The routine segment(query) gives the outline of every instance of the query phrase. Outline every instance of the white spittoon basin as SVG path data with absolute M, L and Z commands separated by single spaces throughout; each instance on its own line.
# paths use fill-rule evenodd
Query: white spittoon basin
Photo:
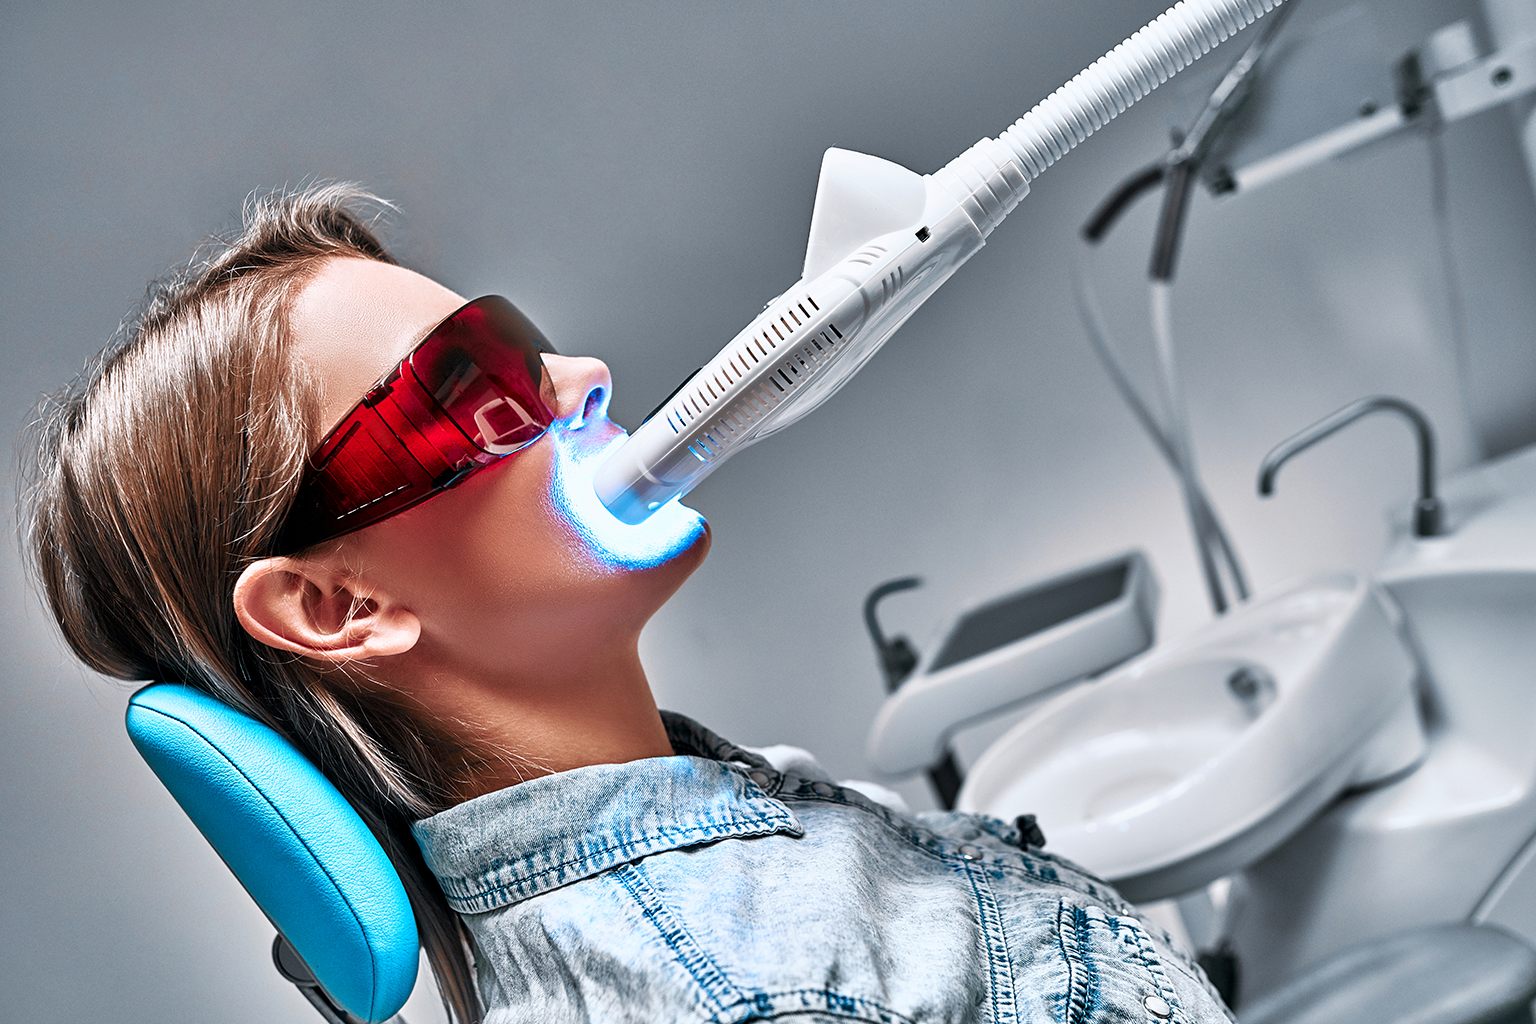
M 1191 892 L 1256 860 L 1279 845 L 1341 792 L 1398 775 L 1419 762 L 1426 748 L 1414 687 L 1416 666 L 1399 635 L 1397 617 L 1366 580 L 1345 572 L 1285 585 L 1259 596 L 1194 634 L 1165 645 L 1043 706 L 991 745 L 972 769 L 959 796 L 959 808 L 1005 818 L 1033 812 L 1047 835 L 1050 849 L 1105 877 L 1133 902 L 1146 902 Z

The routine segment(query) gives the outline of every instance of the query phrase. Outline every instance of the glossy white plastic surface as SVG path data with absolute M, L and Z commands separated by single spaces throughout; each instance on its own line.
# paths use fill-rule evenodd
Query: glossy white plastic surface
M 1189 892 L 1266 855 L 1345 789 L 1410 768 L 1424 751 L 1413 691 L 1415 667 L 1387 609 L 1368 582 L 1342 573 L 1264 594 L 1194 635 L 1160 648 L 1051 702 L 993 744 L 968 774 L 959 807 L 1008 819 L 1020 813 L 1036 813 L 1053 849 L 1111 880 L 1130 900 L 1144 902 Z
M 620 520 L 636 525 L 667 502 L 691 490 L 735 452 L 802 417 L 835 392 L 983 242 L 1000 221 L 1028 194 L 1030 181 L 1093 132 L 1196 58 L 1278 5 L 1279 0 L 1183 0 L 1048 96 L 995 138 L 984 138 L 929 177 L 877 158 L 834 149 L 824 159 L 802 279 L 772 302 L 600 467 L 593 482 L 601 502 Z
M 1425 665 L 1430 728 L 1428 753 L 1419 769 L 1400 781 L 1342 800 L 1276 852 L 1244 873 L 1242 906 L 1233 919 L 1233 938 L 1244 963 L 1245 983 L 1256 993 L 1341 949 L 1413 927 L 1472 919 L 1500 925 L 1536 943 L 1536 759 L 1536 447 L 1468 471 L 1443 485 L 1448 533 L 1437 538 L 1413 538 L 1404 521 L 1380 572 L 1380 583 L 1400 606 Z
M 1147 649 L 1154 635 L 1159 590 L 1149 564 L 1140 552 L 1071 573 L 1069 577 L 1085 576 L 1111 563 L 1126 563 L 1126 575 L 1118 596 L 1086 612 L 964 660 L 935 669 L 936 658 L 943 655 L 948 642 L 934 643 L 912 676 L 885 701 L 870 730 L 867 747 L 869 759 L 881 771 L 895 776 L 930 766 L 942 757 L 945 737 L 966 722 L 1047 693 L 1062 685 L 1107 668 Z M 949 638 L 975 609 L 968 609 L 940 633 L 941 640 Z M 1028 587 L 1036 591 L 1063 578 Z
M 668 500 L 696 486 L 731 455 L 809 413 L 860 368 L 943 281 L 982 246 L 984 235 L 936 177 L 923 177 L 878 158 L 832 149 L 825 157 L 805 265 L 812 270 L 830 264 L 774 300 L 600 467 L 594 483 L 600 498 L 619 520 L 638 524 Z M 1028 190 L 1020 177 L 1020 190 L 1009 207 Z M 858 236 L 864 231 L 882 229 L 882 234 Z

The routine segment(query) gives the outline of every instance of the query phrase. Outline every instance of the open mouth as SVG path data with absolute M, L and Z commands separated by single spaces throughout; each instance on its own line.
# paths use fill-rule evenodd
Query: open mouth
M 592 482 L 597 470 L 612 449 L 626 440 L 628 434 L 619 428 L 605 445 L 584 444 L 578 432 L 551 432 L 556 452 L 553 492 L 556 504 L 599 557 L 613 566 L 626 569 L 651 568 L 672 559 L 692 545 L 704 531 L 704 517 L 674 498 L 639 525 L 630 525 L 614 517 L 598 498 Z

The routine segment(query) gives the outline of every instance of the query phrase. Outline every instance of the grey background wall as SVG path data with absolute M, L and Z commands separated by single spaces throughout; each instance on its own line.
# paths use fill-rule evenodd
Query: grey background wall
M 14 437 L 38 395 L 65 380 L 104 342 L 145 284 L 212 231 L 232 226 L 249 191 L 317 179 L 359 179 L 399 204 L 387 235 L 408 264 L 466 294 L 509 293 L 564 350 L 603 356 L 617 379 L 614 418 L 632 424 L 797 275 L 821 151 L 837 144 L 930 171 L 1028 106 L 1159 11 L 1162 0 L 1042 0 L 948 4 L 885 0 L 623 3 L 139 3 L 0 6 L 0 427 Z M 1198 97 L 1196 84 L 1175 82 L 1083 146 L 1044 178 L 991 243 L 830 406 L 721 471 L 693 495 L 716 531 L 712 558 L 646 633 L 645 652 L 659 699 L 744 742 L 803 744 L 840 776 L 868 775 L 861 744 L 882 692 L 857 609 L 872 584 L 915 571 L 928 585 L 889 604 L 892 624 L 922 642 L 959 605 L 1133 545 L 1148 550 L 1164 585 L 1163 635 L 1177 635 L 1208 618 L 1174 486 L 1088 353 L 1072 309 L 1068 271 L 1081 218 L 1121 175 L 1155 155 Z M 1536 440 L 1536 209 L 1507 118 L 1496 111 L 1447 131 L 1452 237 L 1469 309 L 1463 381 L 1431 213 L 1428 148 L 1407 138 L 1233 201 L 1196 198 L 1175 303 L 1196 444 L 1212 492 L 1260 587 L 1303 572 L 1373 565 L 1414 480 L 1406 434 L 1395 422 L 1368 423 L 1287 469 L 1279 498 L 1261 504 L 1251 482 L 1259 457 L 1279 438 L 1358 395 L 1389 391 L 1419 401 L 1436 420 L 1450 469 Z M 0 908 L 0 1018 L 22 1021 L 308 1021 L 310 1012 L 265 963 L 271 930 L 131 751 L 119 724 L 129 685 L 90 676 L 69 661 L 6 545 L 0 547 Z M 1470 8 L 1462 3 L 1308 0 L 1292 27 L 1321 39 L 1352 17 L 1359 45 L 1387 60 Z M 1120 226 L 1093 269 L 1133 368 L 1150 371 L 1142 282 L 1151 206 Z M 1341 119 L 1366 98 L 1348 87 L 1331 97 Z M 961 737 L 970 756 L 995 727 Z

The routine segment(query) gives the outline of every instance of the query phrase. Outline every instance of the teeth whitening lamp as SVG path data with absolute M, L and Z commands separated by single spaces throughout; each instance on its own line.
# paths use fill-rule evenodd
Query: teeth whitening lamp
M 983 139 L 933 175 L 921 175 L 883 159 L 834 148 L 827 151 L 821 167 L 802 279 L 766 306 L 761 314 L 684 384 L 599 467 L 594 482 L 599 499 L 619 520 L 638 525 L 668 501 L 686 494 L 734 453 L 802 418 L 844 384 L 955 270 L 978 251 L 1002 219 L 1029 193 L 1029 182 L 1094 131 L 1211 48 L 1279 5 L 1282 0 L 1184 0 L 1073 78 L 996 137 Z

